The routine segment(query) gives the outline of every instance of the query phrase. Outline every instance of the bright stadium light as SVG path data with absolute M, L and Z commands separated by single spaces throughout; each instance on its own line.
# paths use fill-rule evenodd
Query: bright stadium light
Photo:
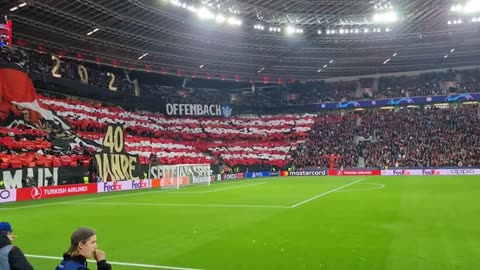
M 287 34 L 291 34 L 295 33 L 295 28 L 292 26 L 288 26 L 286 29 Z
M 480 0 L 469 0 L 471 1 L 467 1 L 464 5 L 459 4 L 452 6 L 450 10 L 453 12 L 468 14 L 480 12 Z
M 219 14 L 218 14 L 215 19 L 217 23 L 222 23 L 226 21 L 226 19 L 223 15 Z
M 233 17 L 229 17 L 227 21 L 228 24 L 233 25 L 238 25 L 238 26 L 242 24 L 243 23 L 239 20 Z
M 384 65 L 388 63 L 391 59 L 389 58 L 387 59 L 383 62 Z
M 196 7 L 192 6 L 187 6 L 187 10 L 189 10 L 191 12 L 198 12 L 198 9 Z
M 289 34 L 293 34 L 298 33 L 296 34 L 301 34 L 303 33 L 303 29 L 294 27 L 295 26 L 287 26 L 285 29 L 286 33 Z
M 323 68 L 327 68 L 328 65 L 326 63 L 323 67 Z
M 200 19 L 205 19 L 209 20 L 210 19 L 214 19 L 215 17 L 215 15 L 208 9 L 204 7 L 203 7 L 198 10 L 198 15 Z
M 278 27 L 269 27 L 269 32 L 281 32 L 281 29 Z
M 447 54 L 443 57 L 444 59 L 448 58 L 448 54 Z
M 453 53 L 455 50 L 453 47 L 450 51 L 450 53 Z
M 177 0 L 171 0 L 170 2 L 175 6 L 181 6 L 181 3 Z
M 332 60 L 329 61 L 330 64 L 334 62 L 333 58 Z
M 393 23 L 397 21 L 398 21 L 398 15 L 393 11 L 389 11 L 387 12 L 374 14 L 373 19 L 374 22 L 379 23 Z

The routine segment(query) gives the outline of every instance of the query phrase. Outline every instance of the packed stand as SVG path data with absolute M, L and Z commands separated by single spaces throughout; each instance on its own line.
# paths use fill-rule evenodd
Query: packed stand
M 454 71 L 450 70 L 446 72 L 425 73 L 415 77 L 409 77 L 405 76 L 399 77 L 381 77 L 379 80 L 379 91 L 375 94 L 375 98 L 384 98 L 407 97 L 421 96 L 440 95 L 447 95 L 453 93 L 478 92 L 480 89 L 480 74 L 479 70 L 474 70 Z
M 259 164 L 268 164 L 272 166 L 283 167 L 291 160 L 290 150 L 297 140 L 303 140 L 308 136 L 308 132 L 314 120 L 314 115 L 293 115 L 271 116 L 246 115 L 227 118 L 212 119 L 190 118 L 168 118 L 160 114 L 129 112 L 117 107 L 94 106 L 85 102 L 72 100 L 62 100 L 44 97 L 41 101 L 60 116 L 64 117 L 72 127 L 83 137 L 100 143 L 108 123 L 122 123 L 128 135 L 126 139 L 126 149 L 128 153 L 139 154 L 141 164 L 147 164 L 152 153 L 160 158 L 160 164 L 181 164 L 225 162 L 228 166 Z
M 358 158 L 361 152 L 358 145 L 353 143 L 358 115 L 352 113 L 344 116 L 339 115 L 335 116 L 318 117 L 311 129 L 308 139 L 292 153 L 295 159 L 293 165 L 297 168 L 316 167 L 327 168 L 329 164 L 329 160 L 324 155 L 341 155 L 341 159 L 337 160 L 335 164 L 337 168 L 348 168 L 357 167 L 358 162 Z
M 23 124 L 16 124 L 9 127 L 0 127 L 0 169 L 12 168 L 16 169 L 24 167 L 35 167 L 39 166 L 52 167 L 68 166 L 75 167 L 84 165 L 88 165 L 90 159 L 90 155 L 83 152 L 72 149 L 61 149 L 54 146 L 54 139 L 45 132 Z
M 371 120 L 373 123 L 376 134 L 376 142 L 367 144 L 366 165 L 370 167 L 441 167 L 464 166 L 480 166 L 480 120 L 476 106 L 455 109 L 426 109 L 404 110 L 396 113 L 392 112 L 385 112 L 374 115 Z
M 368 94 L 357 93 L 357 82 L 334 82 L 326 83 L 325 81 L 289 82 L 278 85 L 257 86 L 256 91 L 237 91 L 229 92 L 212 89 L 190 88 L 185 88 L 178 86 L 167 86 L 159 85 L 154 82 L 139 84 L 142 95 L 157 97 L 168 103 L 211 103 L 218 104 L 233 103 L 240 105 L 254 107 L 270 107 L 286 105 L 312 104 L 316 103 L 378 98 L 411 97 L 415 96 L 436 95 L 457 92 L 477 92 L 480 87 L 480 72 L 473 70 L 453 71 L 451 70 L 447 72 L 427 73 L 418 76 L 402 77 L 383 77 L 379 78 L 378 90 Z M 39 53 L 15 48 L 11 49 L 2 47 L 0 57 L 0 63 L 17 63 L 30 72 L 41 73 L 51 77 L 51 71 L 55 64 L 50 55 L 45 53 Z M 114 86 L 121 92 L 134 95 L 134 83 L 127 77 L 128 71 L 82 63 L 87 69 L 89 79 L 88 85 L 108 89 L 109 78 L 107 72 L 115 73 L 116 77 Z M 59 72 L 64 79 L 79 81 L 78 66 L 81 62 L 67 59 L 62 59 Z

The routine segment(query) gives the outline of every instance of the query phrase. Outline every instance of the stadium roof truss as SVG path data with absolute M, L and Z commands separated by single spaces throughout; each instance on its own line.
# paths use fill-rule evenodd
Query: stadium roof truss
M 26 6 L 13 12 L 8 11 L 12 6 L 25 1 L 12 1 L 8 4 L 2 4 L 2 10 L 14 21 L 14 38 L 30 44 L 43 45 L 53 51 L 64 51 L 72 55 L 82 54 L 87 59 L 101 58 L 102 63 L 110 64 L 115 60 L 124 66 L 133 66 L 142 69 L 148 65 L 153 70 L 163 70 L 173 74 L 180 73 L 187 76 L 210 77 L 262 81 L 266 78 L 271 81 L 295 79 L 304 80 L 441 68 L 480 65 L 480 23 L 469 23 L 472 16 L 460 16 L 452 13 L 449 8 L 457 2 L 449 0 L 275 0 L 158 0 L 26 0 Z M 217 23 L 213 20 L 202 20 L 193 12 L 181 6 L 186 7 L 205 7 L 218 15 L 233 16 L 243 22 L 238 26 Z M 381 24 L 372 21 L 373 14 L 385 11 L 375 7 L 389 2 L 398 16 L 398 21 L 391 24 Z M 285 30 L 288 26 L 302 29 L 303 33 L 287 34 Z M 450 20 L 455 20 L 456 16 L 464 21 L 460 24 L 446 24 Z M 264 30 L 254 29 L 255 24 L 264 26 Z M 281 32 L 268 31 L 271 27 L 278 28 Z M 340 34 L 341 30 L 348 33 Z

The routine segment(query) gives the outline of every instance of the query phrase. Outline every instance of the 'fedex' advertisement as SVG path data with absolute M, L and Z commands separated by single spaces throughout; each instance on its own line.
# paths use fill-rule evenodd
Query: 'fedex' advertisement
M 113 192 L 125 190 L 129 190 L 133 189 L 133 187 L 132 183 L 134 183 L 134 181 L 116 181 L 112 182 L 105 182 L 97 183 L 98 187 L 98 193 L 109 192 Z M 134 187 L 139 187 L 140 183 L 141 182 L 137 182 Z M 143 181 L 141 180 L 140 180 L 138 181 Z
M 17 189 L 16 197 L 16 201 L 35 200 L 47 198 L 53 198 L 71 196 L 75 195 L 92 194 L 97 193 L 97 184 L 77 184 L 73 185 L 69 185 L 51 186 L 41 187 L 21 188 Z
M 146 180 L 133 180 L 135 181 L 131 181 L 132 185 L 132 189 L 134 190 L 139 189 L 143 189 L 150 188 L 150 181 Z

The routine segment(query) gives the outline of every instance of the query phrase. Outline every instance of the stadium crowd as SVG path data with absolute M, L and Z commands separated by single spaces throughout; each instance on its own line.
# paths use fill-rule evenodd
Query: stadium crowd
M 265 164 L 269 166 L 286 167 L 291 161 L 295 167 L 326 167 L 328 162 L 323 155 L 332 153 L 343 156 L 336 164 L 345 168 L 357 167 L 362 158 L 366 167 L 399 166 L 479 166 L 478 114 L 475 108 L 410 110 L 403 110 L 396 112 L 364 112 L 346 113 L 343 117 L 328 112 L 324 115 L 288 114 L 274 116 L 240 115 L 220 120 L 212 120 L 193 118 L 170 119 L 158 113 L 130 112 L 120 108 L 73 100 L 65 100 L 43 97 L 40 102 L 65 118 L 69 125 L 82 137 L 100 142 L 107 123 L 122 121 L 129 136 L 126 142 L 127 150 L 140 155 L 142 164 L 147 164 L 151 153 L 159 153 L 162 164 L 220 162 L 231 166 Z M 88 156 L 94 152 L 90 149 L 71 149 L 67 152 L 58 151 L 55 159 L 53 139 L 44 133 L 35 132 L 24 126 L 19 126 L 19 131 L 9 130 L 11 127 L 0 130 L 0 167 L 4 169 L 39 166 L 89 166 Z M 239 103 L 260 107 L 346 100 L 357 98 L 357 83 L 294 82 L 272 87 L 260 88 L 241 97 Z M 473 71 L 448 72 L 444 73 L 430 73 L 414 77 L 383 77 L 379 79 L 379 91 L 362 96 L 369 98 L 440 94 L 446 92 L 462 92 L 478 90 L 480 74 Z M 226 103 L 231 96 L 225 92 L 205 89 L 180 89 L 175 90 L 153 83 L 140 85 L 152 93 L 158 91 L 166 102 L 213 103 Z M 31 72 L 48 74 L 54 65 L 50 55 L 17 49 L 1 48 L 0 63 L 16 63 Z M 106 71 L 101 68 L 89 65 L 89 85 L 107 88 Z M 78 80 L 77 62 L 65 59 L 60 69 L 63 78 Z M 132 82 L 124 76 L 118 76 L 118 88 L 127 93 L 131 93 Z M 359 82 L 372 87 L 372 80 Z M 304 141 L 297 149 L 297 142 Z
M 374 168 L 395 167 L 443 167 L 466 166 L 480 166 L 480 112 L 477 105 L 458 108 L 441 109 L 437 108 L 415 109 L 403 109 L 397 112 L 389 111 L 378 111 L 359 114 L 349 114 L 331 123 L 321 118 L 313 125 L 309 139 L 297 150 L 293 154 L 296 158 L 294 163 L 295 167 L 326 167 L 328 162 L 322 155 L 332 153 L 342 156 L 341 162 L 336 165 L 346 168 L 358 166 L 358 158 L 363 156 L 366 167 Z M 362 139 L 358 142 L 354 140 L 355 135 Z
M 154 80 L 147 82 L 140 82 L 141 94 L 159 96 L 165 101 L 171 103 L 212 103 L 219 104 L 232 103 L 255 107 L 268 107 L 286 105 L 292 105 L 376 98 L 408 97 L 441 94 L 453 92 L 476 92 L 480 86 L 480 72 L 475 69 L 426 73 L 418 76 L 382 77 L 378 78 L 378 89 L 372 90 L 373 86 L 372 79 L 364 79 L 360 80 L 360 92 L 357 82 L 328 82 L 322 81 L 298 82 L 286 82 L 279 85 L 257 86 L 256 91 L 249 91 L 231 92 L 200 88 L 184 88 L 179 85 L 166 86 Z M 109 78 L 106 73 L 112 73 L 117 76 L 113 86 L 117 87 L 117 91 L 133 95 L 134 91 L 133 78 L 127 77 L 128 71 L 104 66 L 91 64 L 65 58 L 61 58 L 62 63 L 59 70 L 63 78 L 71 80 L 81 80 L 77 69 L 81 63 L 87 67 L 89 85 L 101 88 L 108 89 Z M 17 63 L 23 67 L 29 72 L 39 73 L 50 76 L 55 63 L 50 54 L 15 48 L 13 50 L 3 47 L 0 56 L 0 63 Z M 361 91 L 365 87 L 368 91 Z
M 324 168 L 328 167 L 328 160 L 323 156 L 332 154 L 339 155 L 343 158 L 336 161 L 336 168 L 342 166 L 346 168 L 356 167 L 358 161 L 359 147 L 353 143 L 355 127 L 359 116 L 356 114 L 348 114 L 344 116 L 319 117 L 312 127 L 308 140 L 297 149 L 292 151 L 293 157 L 295 158 L 294 165 L 297 168 L 314 167 Z

